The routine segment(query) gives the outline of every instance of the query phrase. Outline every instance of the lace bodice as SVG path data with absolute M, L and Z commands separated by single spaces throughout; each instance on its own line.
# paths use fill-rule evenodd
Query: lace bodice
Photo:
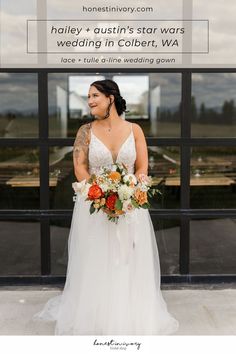
M 89 161 L 89 174 L 95 173 L 95 174 L 99 172 L 100 168 L 104 166 L 109 167 L 115 162 L 124 163 L 127 167 L 129 173 L 135 173 L 134 169 L 136 157 L 135 141 L 132 127 L 131 123 L 131 132 L 127 138 L 120 147 L 115 160 L 114 159 L 111 152 L 105 144 L 93 133 L 92 129 L 90 129 L 91 135 L 90 140 L 88 157 Z

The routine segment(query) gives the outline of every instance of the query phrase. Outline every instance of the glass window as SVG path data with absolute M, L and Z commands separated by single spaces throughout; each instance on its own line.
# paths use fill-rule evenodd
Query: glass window
M 87 101 L 87 96 L 90 84 L 94 81 L 104 79 L 105 76 L 93 74 L 82 75 L 76 74 L 65 74 L 53 73 L 48 75 L 49 80 L 48 85 L 49 99 L 48 97 L 49 107 L 49 137 L 75 137 L 80 125 L 92 120 L 92 118 L 89 111 Z
M 191 208 L 235 208 L 236 204 L 236 147 L 227 147 L 219 146 L 217 147 L 193 147 L 191 155 L 191 176 L 190 183 L 191 187 L 190 192 L 190 202 Z
M 10 138 L 23 137 L 38 137 L 38 93 L 37 74 L 27 73 L 0 73 L 0 137 Z
M 38 275 L 41 273 L 40 264 L 40 222 L 35 220 L 25 220 L 21 221 L 11 220 L 7 220 L 3 221 L 0 221 L 0 231 L 1 229 L 0 238 L 0 273 L 2 276 L 13 275 Z
M 163 73 L 151 73 L 150 76 L 150 87 L 149 91 L 150 99 L 150 113 L 149 111 L 150 119 L 150 130 L 147 135 L 151 136 L 164 137 L 180 137 L 180 124 L 181 114 L 180 110 L 181 104 L 181 74 Z
M 194 73 L 192 76 L 192 110 L 191 114 L 192 128 L 192 137 L 236 137 L 236 94 L 235 90 L 236 82 L 236 73 Z
M 50 207 L 53 209 L 72 209 L 74 205 L 73 198 L 74 192 L 72 188 L 72 183 L 76 181 L 76 177 L 74 175 L 73 162 L 72 151 L 72 147 L 58 147 L 56 146 L 49 149 L 50 179 Z
M 68 239 L 70 228 L 71 219 L 62 220 L 57 220 L 51 220 L 50 225 L 51 252 L 51 275 L 66 275 L 67 266 L 68 258 Z
M 193 220 L 190 223 L 190 273 L 195 274 L 235 274 L 236 272 L 235 254 L 236 250 L 236 241 L 235 237 L 236 231 L 236 219 L 227 218 L 219 219 L 217 218 L 213 219 L 203 219 Z
M 147 74 L 139 75 L 127 75 L 123 74 L 118 76 L 114 75 L 112 79 L 117 83 L 120 89 L 121 94 L 126 101 L 126 104 L 128 112 L 124 114 L 127 120 L 132 120 L 141 119 L 148 120 L 148 106 L 149 96 L 148 98 L 149 90 L 149 77 Z
M 89 118 L 90 116 L 90 112 L 87 100 L 88 92 L 90 86 L 92 82 L 99 80 L 103 80 L 105 76 L 96 76 L 74 75 L 70 75 L 69 78 L 69 93 L 70 91 L 69 100 L 69 118 L 72 119 L 82 119 Z
M 159 255 L 160 261 L 161 275 L 171 275 L 179 273 L 179 246 L 180 224 L 178 220 L 166 219 L 161 219 L 156 216 L 152 216 L 152 220 L 155 232 Z
M 0 203 L 0 209 L 39 209 L 39 148 L 17 147 L 4 147 L 0 149 L 0 196 L 1 194 Z
M 49 131 L 51 137 L 65 137 L 69 136 L 74 137 L 80 125 L 92 119 L 87 104 L 87 95 L 90 84 L 95 80 L 112 79 L 117 82 L 120 88 L 121 94 L 126 101 L 128 112 L 124 114 L 127 120 L 136 122 L 141 125 L 146 136 L 158 136 L 175 137 L 180 135 L 180 113 L 181 91 L 181 74 L 128 74 L 105 74 L 97 73 L 97 75 L 93 74 L 49 74 Z
M 149 73 L 151 74 L 129 75 L 122 74 L 120 75 L 114 75 L 113 78 L 118 84 L 120 88 L 122 96 L 126 99 L 128 112 L 125 116 L 127 120 L 137 121 L 142 127 L 146 136 L 161 137 L 175 137 L 180 135 L 180 113 L 181 91 L 181 74 L 161 73 Z
M 163 146 L 159 147 L 155 146 L 148 146 L 149 164 L 148 174 L 153 177 L 153 181 L 158 189 L 161 191 L 161 195 L 157 193 L 152 203 L 152 207 L 157 209 L 164 208 L 180 208 L 180 156 L 179 147 L 167 147 Z

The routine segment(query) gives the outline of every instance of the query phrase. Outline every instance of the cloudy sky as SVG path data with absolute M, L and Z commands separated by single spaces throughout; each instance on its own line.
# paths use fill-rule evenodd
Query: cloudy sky
M 152 73 L 148 75 L 133 76 L 117 76 L 115 73 L 113 78 L 120 84 L 121 93 L 128 103 L 132 104 L 140 102 L 141 95 L 148 90 L 148 80 L 151 89 L 160 86 L 161 90 L 161 108 L 166 107 L 172 108 L 179 105 L 181 97 L 181 75 L 178 73 Z M 37 76 L 33 73 L 24 74 L 18 73 L 0 73 L 0 112 L 11 109 L 22 110 L 36 110 L 38 102 L 37 87 Z M 225 100 L 233 99 L 236 105 L 236 73 L 198 73 L 193 75 L 193 80 L 192 93 L 195 97 L 198 108 L 203 101 L 208 108 L 220 107 Z M 91 74 L 72 75 L 63 73 L 53 73 L 49 75 L 49 107 L 55 107 L 56 103 L 56 87 L 59 86 L 67 90 L 67 83 L 69 80 L 69 91 L 75 91 L 82 96 L 86 96 L 90 85 L 95 79 L 103 79 L 102 74 L 95 76 Z
M 232 66 L 236 67 L 236 30 L 235 26 L 236 10 L 236 0 L 187 0 L 129 0 L 123 1 L 110 0 L 109 3 L 105 0 L 86 0 L 86 2 L 75 0 L 38 0 L 41 6 L 37 7 L 37 0 L 1 0 L 0 17 L 1 54 L 0 61 L 2 66 L 36 66 L 38 59 L 36 54 L 26 54 L 26 20 L 39 18 L 48 19 L 111 19 L 118 20 L 119 18 L 126 19 L 138 19 L 137 15 L 141 19 L 190 19 L 192 14 L 192 19 L 205 19 L 209 20 L 209 28 L 210 50 L 209 54 L 194 54 L 189 60 L 195 65 L 213 65 Z M 91 7 L 108 6 L 117 6 L 117 2 L 120 7 L 149 6 L 153 6 L 153 12 L 137 14 L 121 13 L 112 12 L 108 13 L 88 13 L 82 12 L 82 6 Z M 48 64 L 54 64 L 58 63 L 57 55 L 49 55 L 45 58 Z M 196 43 L 202 40 L 202 34 L 194 32 L 195 37 L 194 42 Z M 181 54 L 175 55 L 177 63 L 181 63 Z

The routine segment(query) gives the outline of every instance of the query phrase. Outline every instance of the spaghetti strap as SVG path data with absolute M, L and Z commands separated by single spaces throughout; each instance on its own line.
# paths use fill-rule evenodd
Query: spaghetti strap
M 87 123 L 89 124 L 90 134 L 90 136 L 94 135 L 92 129 L 92 122 Z

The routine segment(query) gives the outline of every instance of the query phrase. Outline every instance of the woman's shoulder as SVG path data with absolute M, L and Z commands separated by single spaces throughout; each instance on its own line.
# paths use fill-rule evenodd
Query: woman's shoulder
M 76 142 L 82 144 L 88 145 L 90 141 L 90 135 L 91 123 L 83 123 L 79 128 L 76 134 Z
M 131 123 L 132 125 L 133 130 L 134 134 L 134 135 L 137 139 L 138 137 L 144 135 L 144 133 L 142 127 L 137 123 Z
M 87 131 L 85 130 L 89 131 L 91 128 L 91 122 L 87 123 L 85 123 L 80 126 L 78 130 L 78 132 L 81 131 Z
M 133 128 L 137 130 L 143 129 L 141 127 L 141 126 L 137 123 L 131 123 Z
M 76 136 L 81 135 L 85 135 L 83 134 L 89 135 L 91 127 L 91 122 L 87 123 L 85 123 L 81 125 L 77 131 Z

